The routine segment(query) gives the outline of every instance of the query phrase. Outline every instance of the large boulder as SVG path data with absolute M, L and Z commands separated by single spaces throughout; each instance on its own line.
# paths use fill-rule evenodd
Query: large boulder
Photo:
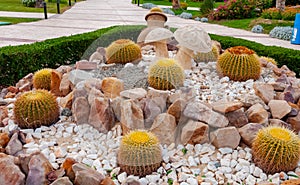
M 268 113 L 260 103 L 258 103 L 254 105 L 249 108 L 246 112 L 246 114 L 248 118 L 249 122 L 256 123 L 261 123 L 259 124 L 267 123 L 268 121 L 268 115 L 269 117 Z
M 290 113 L 292 109 L 290 105 L 284 100 L 271 100 L 268 105 L 270 108 L 271 113 L 273 118 L 278 119 L 280 119 L 287 115 L 289 113 Z
M 206 124 L 201 122 L 190 120 L 189 120 L 186 125 L 182 128 L 181 137 L 181 143 L 184 144 L 191 144 L 193 145 L 198 144 L 202 144 L 208 142 L 209 142 L 209 126 Z
M 238 131 L 235 127 L 227 127 L 225 128 L 220 128 L 210 133 L 210 137 L 212 144 L 218 148 L 222 148 L 227 147 L 234 149 L 239 145 L 241 137 Z
M 256 135 L 259 130 L 263 128 L 264 127 L 260 124 L 256 123 L 250 123 L 238 129 L 239 132 L 241 136 L 243 142 L 249 146 L 252 146 L 253 141 L 256 136 Z
M 1 169 L 0 178 L 0 183 L 4 185 L 25 185 L 25 176 L 20 169 L 14 162 L 14 157 L 6 155 L 7 154 L 1 153 L 0 154 L 0 171 Z

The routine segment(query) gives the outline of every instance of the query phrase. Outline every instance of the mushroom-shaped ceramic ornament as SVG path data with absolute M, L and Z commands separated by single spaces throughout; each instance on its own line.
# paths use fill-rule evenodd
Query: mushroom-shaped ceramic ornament
M 145 44 L 149 43 L 155 47 L 156 57 L 159 58 L 169 58 L 169 56 L 167 46 L 167 40 L 171 38 L 173 35 L 173 33 L 169 30 L 165 28 L 155 28 L 149 32 L 145 39 Z
M 167 20 L 167 16 L 163 13 L 162 9 L 158 8 L 159 7 L 155 7 L 151 9 L 149 13 L 145 16 L 145 20 L 147 21 L 147 26 L 150 27 L 155 26 L 160 27 L 164 27 L 164 25 Z
M 179 45 L 179 49 L 177 55 L 175 56 L 175 60 L 185 69 L 191 69 L 192 65 L 192 58 L 194 54 L 194 52 L 202 52 L 206 53 L 211 51 L 212 47 L 212 42 L 210 37 L 207 32 L 204 31 L 201 27 L 194 25 L 190 25 L 188 26 L 182 27 L 178 29 L 174 32 L 174 36 L 177 41 L 178 41 Z

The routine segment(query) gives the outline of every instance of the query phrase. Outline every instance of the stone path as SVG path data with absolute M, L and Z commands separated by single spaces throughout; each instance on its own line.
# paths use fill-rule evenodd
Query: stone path
M 53 16 L 49 19 L 28 23 L 22 23 L 14 25 L 4 26 L 0 26 L 0 47 L 11 45 L 16 45 L 27 44 L 47 39 L 83 33 L 93 31 L 98 29 L 116 25 L 145 25 L 146 23 L 144 17 L 148 12 L 149 10 L 137 7 L 137 5 L 131 4 L 131 0 L 87 0 L 82 2 L 76 3 L 73 7 L 62 14 Z M 218 25 L 198 22 L 191 20 L 186 20 L 172 15 L 168 15 L 168 20 L 167 25 L 171 27 L 180 27 L 192 24 L 198 24 L 204 28 L 207 32 L 215 34 L 240 38 L 253 41 L 267 45 L 275 45 L 293 49 L 300 50 L 300 46 L 290 44 L 290 42 L 271 38 L 267 35 L 263 34 L 257 34 L 243 30 L 236 29 Z

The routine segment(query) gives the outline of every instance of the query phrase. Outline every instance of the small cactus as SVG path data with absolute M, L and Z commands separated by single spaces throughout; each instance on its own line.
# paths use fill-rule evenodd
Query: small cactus
M 253 79 L 255 80 L 259 78 L 260 77 L 261 69 L 259 58 L 255 53 L 254 51 L 247 48 L 243 46 L 235 46 L 237 47 L 228 48 L 223 54 L 219 56 L 217 63 L 217 70 L 220 74 L 224 76 L 228 76 L 231 80 L 238 81 L 245 81 L 249 79 Z
M 272 126 L 273 127 L 267 127 L 260 130 L 257 134 L 252 145 L 252 153 L 253 159 L 255 164 L 259 167 L 265 172 L 269 174 L 273 174 L 277 172 L 294 170 L 297 166 L 299 161 L 300 155 L 300 140 L 298 136 L 291 131 L 285 128 Z
M 57 121 L 59 117 L 59 108 L 58 104 L 54 95 L 49 92 L 45 90 L 33 90 L 35 91 L 30 91 L 23 94 L 16 100 L 14 107 L 14 111 L 15 121 L 19 126 L 21 128 L 36 128 L 42 126 L 48 126 Z
M 219 55 L 219 51 L 218 47 L 214 44 L 211 51 L 207 53 L 203 53 L 199 52 L 194 56 L 194 60 L 196 63 L 203 62 L 213 62 L 217 61 Z
M 46 68 L 44 69 L 42 69 L 34 73 L 33 80 L 33 87 L 37 89 L 41 89 L 50 90 L 51 86 L 51 77 L 52 69 Z
M 260 59 L 265 60 L 267 62 L 269 62 L 277 66 L 277 61 L 276 63 L 275 59 L 269 57 L 261 56 Z
M 129 174 L 133 175 L 144 176 L 150 174 L 155 171 L 159 168 L 162 160 L 162 154 L 158 139 L 155 135 L 150 132 L 142 130 L 135 130 L 137 131 L 132 131 L 127 134 L 122 138 L 118 155 L 118 163 L 122 170 Z
M 128 39 L 119 39 L 110 44 L 111 45 L 106 48 L 106 54 L 107 62 L 108 64 L 115 63 L 121 63 L 123 64 L 132 62 L 136 62 L 140 60 L 141 60 L 142 56 L 140 47 L 132 41 Z
M 172 59 L 161 59 L 157 61 L 150 67 L 148 76 L 148 80 L 149 86 L 150 86 L 156 89 L 163 90 L 168 90 L 182 86 L 185 78 L 184 71 L 182 67 Z

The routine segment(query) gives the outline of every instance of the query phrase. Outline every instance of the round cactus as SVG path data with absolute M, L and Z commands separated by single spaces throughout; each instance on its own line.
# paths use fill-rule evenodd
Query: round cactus
M 161 90 L 168 90 L 182 86 L 184 82 L 185 77 L 183 68 L 174 60 L 172 59 L 161 59 L 157 61 L 150 67 L 148 76 L 148 80 L 149 86 L 153 87 L 153 88 Z
M 115 63 L 121 63 L 123 64 L 132 62 L 136 62 L 140 60 L 141 60 L 142 56 L 140 47 L 132 41 L 128 39 L 119 39 L 110 44 L 106 49 L 106 54 L 107 62 L 108 64 Z
M 50 90 L 51 86 L 51 75 L 52 69 L 46 68 L 44 69 L 42 69 L 34 73 L 33 80 L 33 84 L 34 88 L 39 89 L 43 89 Z
M 54 95 L 49 92 L 45 90 L 33 90 L 35 91 L 30 91 L 23 94 L 16 100 L 14 107 L 14 114 L 16 123 L 18 124 L 20 128 L 35 128 L 39 127 L 43 125 L 48 126 L 57 121 L 59 117 L 59 108 L 58 104 Z
M 245 81 L 249 79 L 253 79 L 255 80 L 259 78 L 260 77 L 261 69 L 259 58 L 255 53 L 254 51 L 247 48 L 243 46 L 235 46 L 237 47 L 228 48 L 223 54 L 219 56 L 217 63 L 217 70 L 220 74 L 224 76 L 228 76 L 231 80 L 238 81 Z
M 252 145 L 252 153 L 255 164 L 261 168 L 264 172 L 271 174 L 282 171 L 288 171 L 292 170 L 296 168 L 300 157 L 300 140 L 298 136 L 291 131 L 285 128 L 272 126 L 273 127 L 267 127 L 262 129 L 258 132 L 256 137 Z
M 217 46 L 215 45 L 213 45 L 212 50 L 210 52 L 206 53 L 199 52 L 194 56 L 194 60 L 196 63 L 203 62 L 210 62 L 217 61 L 219 54 L 219 50 Z
M 137 131 L 132 131 L 123 137 L 121 142 L 120 147 L 118 154 L 118 163 L 122 170 L 129 174 L 133 175 L 144 176 L 150 174 L 155 171 L 159 168 L 162 160 L 162 154 L 158 139 L 155 135 L 149 132 L 142 130 L 135 130 Z

